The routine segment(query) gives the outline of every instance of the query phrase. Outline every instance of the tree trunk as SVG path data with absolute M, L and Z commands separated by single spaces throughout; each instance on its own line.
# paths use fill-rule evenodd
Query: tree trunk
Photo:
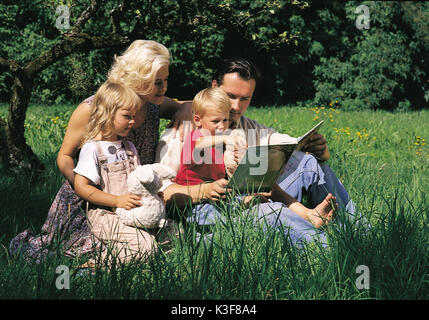
M 12 89 L 12 94 L 9 107 L 8 121 L 4 128 L 4 132 L 6 141 L 6 149 L 1 151 L 7 153 L 2 155 L 2 160 L 6 161 L 6 167 L 13 170 L 21 168 L 27 169 L 37 173 L 41 172 L 45 167 L 37 157 L 31 148 L 27 145 L 24 133 L 24 126 L 25 118 L 33 86 L 33 77 L 25 72 L 25 70 L 19 69 L 14 75 L 14 81 Z

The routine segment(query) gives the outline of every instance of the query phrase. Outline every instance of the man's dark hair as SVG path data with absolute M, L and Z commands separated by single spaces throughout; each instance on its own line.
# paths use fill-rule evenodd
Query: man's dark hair
M 248 80 L 253 79 L 257 82 L 260 77 L 260 73 L 254 64 L 249 61 L 242 58 L 230 58 L 222 61 L 214 77 L 214 78 L 220 86 L 223 82 L 224 75 L 230 73 L 238 73 L 240 77 L 244 80 Z

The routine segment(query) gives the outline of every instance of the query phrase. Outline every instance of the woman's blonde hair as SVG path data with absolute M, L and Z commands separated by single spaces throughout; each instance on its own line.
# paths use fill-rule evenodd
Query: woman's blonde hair
M 115 61 L 108 75 L 108 80 L 114 82 L 120 83 L 134 90 L 140 95 L 147 95 L 151 93 L 155 85 L 154 85 L 157 72 L 164 66 L 169 66 L 170 62 L 170 54 L 167 48 L 158 42 L 150 40 L 135 40 L 121 56 L 115 56 Z
M 110 138 L 113 134 L 113 128 L 114 118 L 117 111 L 122 108 L 129 110 L 133 110 L 141 108 L 143 104 L 142 100 L 135 91 L 121 84 L 108 81 L 101 85 L 94 97 L 94 99 L 91 105 L 91 112 L 89 121 L 83 135 L 80 147 L 81 147 L 88 141 L 95 138 L 99 133 L 104 138 Z
M 217 87 L 212 87 L 201 90 L 194 98 L 192 105 L 192 110 L 195 115 L 203 116 L 205 112 L 208 108 L 213 108 L 220 111 L 229 113 L 231 108 L 229 97 L 227 95 L 223 90 Z

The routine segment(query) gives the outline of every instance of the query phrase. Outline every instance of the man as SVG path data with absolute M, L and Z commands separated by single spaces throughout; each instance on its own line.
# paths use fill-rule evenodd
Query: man
M 340 208 L 346 208 L 347 212 L 354 213 L 353 203 L 344 187 L 326 163 L 330 156 L 326 140 L 320 133 L 314 134 L 302 150 L 306 153 L 299 152 L 294 155 L 293 160 L 297 165 L 282 175 L 277 182 L 276 191 L 284 191 L 300 203 L 306 194 L 310 203 L 314 206 L 322 201 L 329 192 L 335 195 Z M 259 76 L 257 69 L 249 62 L 243 59 L 228 59 L 223 61 L 212 83 L 213 88 L 217 86 L 226 92 L 231 102 L 230 120 L 232 120 L 231 128 L 244 129 L 247 138 L 254 136 L 252 141 L 248 141 L 249 145 L 267 144 L 271 138 L 278 142 L 290 140 L 290 136 L 278 132 L 244 116 L 246 111 L 250 104 Z M 225 187 L 228 182 L 225 178 L 214 182 L 193 186 L 183 186 L 168 182 L 163 187 L 164 197 L 168 206 L 174 205 L 180 208 L 186 207 L 189 203 L 195 204 L 208 200 L 214 201 L 225 198 Z M 158 147 L 157 160 L 172 167 L 177 171 L 177 167 L 180 162 L 180 155 L 182 144 L 178 136 L 174 137 L 175 133 L 169 132 L 162 136 Z M 283 197 L 276 192 L 273 198 Z M 249 135 L 250 130 L 257 135 Z

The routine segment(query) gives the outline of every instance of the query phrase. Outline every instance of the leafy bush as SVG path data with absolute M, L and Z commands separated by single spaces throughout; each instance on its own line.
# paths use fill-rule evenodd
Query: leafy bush
M 254 61 L 261 69 L 264 80 L 258 84 L 252 104 L 288 104 L 315 98 L 317 103 L 325 104 L 338 99 L 346 109 L 375 109 L 404 110 L 427 107 L 429 100 L 429 84 L 427 80 L 427 53 L 429 46 L 429 2 L 399 2 L 347 1 L 311 2 L 288 0 L 211 0 L 181 1 L 165 0 L 153 2 L 139 0 L 125 13 L 128 23 L 120 25 L 125 34 L 133 25 L 139 25 L 139 37 L 158 41 L 170 48 L 172 59 L 168 96 L 181 99 L 191 99 L 200 89 L 208 84 L 219 61 L 224 57 L 241 56 Z M 57 42 L 62 32 L 55 27 L 57 2 L 23 0 L 13 5 L 0 4 L 0 53 L 2 57 L 26 63 Z M 92 94 L 105 78 L 115 55 L 126 48 L 113 48 L 69 56 L 46 69 L 36 79 L 32 98 L 35 103 L 52 103 L 77 102 Z M 88 21 L 83 31 L 89 34 L 105 34 L 109 31 L 105 21 L 117 2 L 108 0 L 97 14 L 97 18 Z M 354 11 L 361 4 L 368 6 L 370 17 L 370 29 L 358 30 L 355 24 L 359 14 Z M 12 79 L 8 73 L 1 73 L 0 78 L 0 101 L 8 101 Z M 86 5 L 80 1 L 68 1 L 68 5 L 73 5 L 70 18 L 72 24 Z
M 423 28 L 428 28 L 427 24 L 422 24 L 411 19 L 408 15 L 411 9 L 409 4 L 380 2 L 363 2 L 369 6 L 370 18 L 370 29 L 361 31 L 357 29 L 342 34 L 349 39 L 344 47 L 346 55 L 342 56 L 321 57 L 320 64 L 314 67 L 314 83 L 316 91 L 315 100 L 319 103 L 327 103 L 335 99 L 342 100 L 344 108 L 352 110 L 359 109 L 376 109 L 380 108 L 406 110 L 412 105 L 417 108 L 422 108 L 428 100 L 426 96 L 428 87 L 424 79 L 426 73 L 425 66 L 427 59 L 423 53 L 428 44 L 419 34 Z M 350 1 L 345 6 L 348 21 L 351 25 L 356 18 L 355 9 L 359 3 Z M 423 10 L 419 15 L 429 17 L 428 6 L 424 4 L 413 4 L 416 6 L 420 5 Z M 348 46 L 350 40 L 354 45 Z

